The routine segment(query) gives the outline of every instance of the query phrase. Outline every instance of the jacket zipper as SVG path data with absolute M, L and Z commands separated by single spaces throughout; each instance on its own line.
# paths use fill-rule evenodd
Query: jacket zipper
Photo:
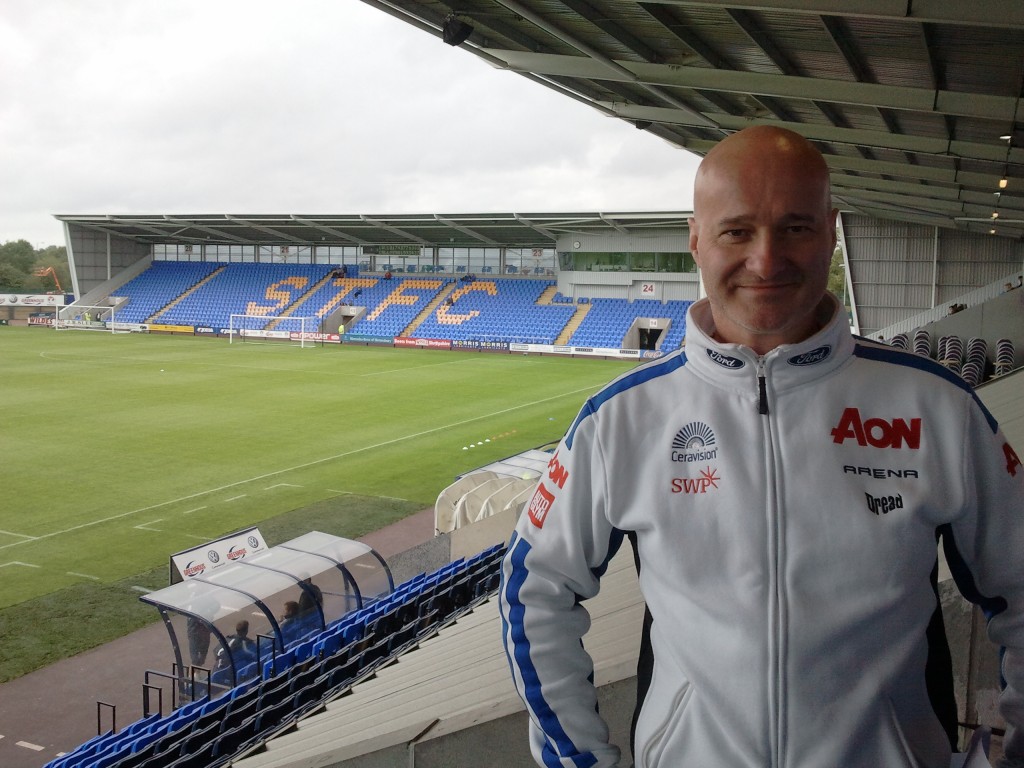
M 770 766 L 777 768 L 783 767 L 784 719 L 782 663 L 784 633 L 784 611 L 782 591 L 780 585 L 782 566 L 781 528 L 782 522 L 778 509 L 777 496 L 776 467 L 774 457 L 772 425 L 768 400 L 766 368 L 764 358 L 759 356 L 757 368 L 758 414 L 764 417 L 763 427 L 767 491 L 765 503 L 770 544 L 766 554 L 772 581 L 769 610 L 769 682 L 770 693 L 768 730 Z

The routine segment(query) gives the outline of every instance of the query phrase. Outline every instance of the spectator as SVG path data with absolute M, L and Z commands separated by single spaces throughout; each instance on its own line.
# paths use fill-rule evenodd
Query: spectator
M 539 766 L 616 766 L 620 756 L 598 711 L 592 664 L 582 642 L 590 621 L 582 601 L 598 592 L 601 574 L 625 537 L 632 543 L 645 605 L 632 744 L 634 766 L 713 768 L 949 768 L 957 734 L 957 712 L 937 590 L 936 540 L 940 536 L 962 591 L 987 607 L 989 638 L 1003 647 L 1006 766 L 1024 762 L 1024 466 L 970 388 L 932 361 L 851 335 L 843 306 L 825 289 L 836 236 L 827 165 L 816 147 L 796 133 L 760 125 L 731 135 L 708 152 L 697 173 L 689 242 L 708 294 L 688 309 L 685 349 L 632 371 L 589 399 L 559 446 L 516 528 L 503 563 L 500 596 L 505 645 L 513 676 L 530 714 L 530 744 Z

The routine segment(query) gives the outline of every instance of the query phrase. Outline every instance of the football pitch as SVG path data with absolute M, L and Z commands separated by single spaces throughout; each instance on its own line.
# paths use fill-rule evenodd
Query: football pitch
M 313 528 L 354 538 L 429 506 L 456 476 L 481 465 L 559 439 L 588 395 L 636 363 L 517 355 L 328 345 L 303 348 L 282 343 L 234 343 L 219 339 L 2 327 L 0 331 L 0 489 L 0 636 L 18 633 L 17 606 L 31 604 L 33 617 L 79 600 L 83 588 L 104 601 L 103 586 L 130 584 L 137 589 L 165 586 L 168 555 L 242 528 L 257 524 L 271 544 Z M 115 590 L 116 600 L 138 600 L 128 590 Z

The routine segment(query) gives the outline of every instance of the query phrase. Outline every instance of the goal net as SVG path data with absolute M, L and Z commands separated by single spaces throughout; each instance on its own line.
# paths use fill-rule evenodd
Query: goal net
M 54 329 L 59 330 L 79 330 L 115 332 L 115 317 L 116 307 L 109 305 L 90 305 L 72 304 L 59 310 L 54 320 Z
M 277 342 L 284 341 L 300 347 L 311 347 L 318 338 L 318 318 L 303 316 L 260 315 L 248 314 L 231 314 L 229 319 L 228 338 L 230 343 L 245 343 L 273 341 Z

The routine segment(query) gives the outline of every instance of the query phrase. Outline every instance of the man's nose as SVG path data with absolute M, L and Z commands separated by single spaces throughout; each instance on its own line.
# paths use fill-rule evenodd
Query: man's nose
M 773 278 L 784 271 L 786 263 L 784 252 L 784 246 L 780 239 L 772 233 L 762 233 L 753 239 L 745 264 L 747 271 L 765 280 Z

